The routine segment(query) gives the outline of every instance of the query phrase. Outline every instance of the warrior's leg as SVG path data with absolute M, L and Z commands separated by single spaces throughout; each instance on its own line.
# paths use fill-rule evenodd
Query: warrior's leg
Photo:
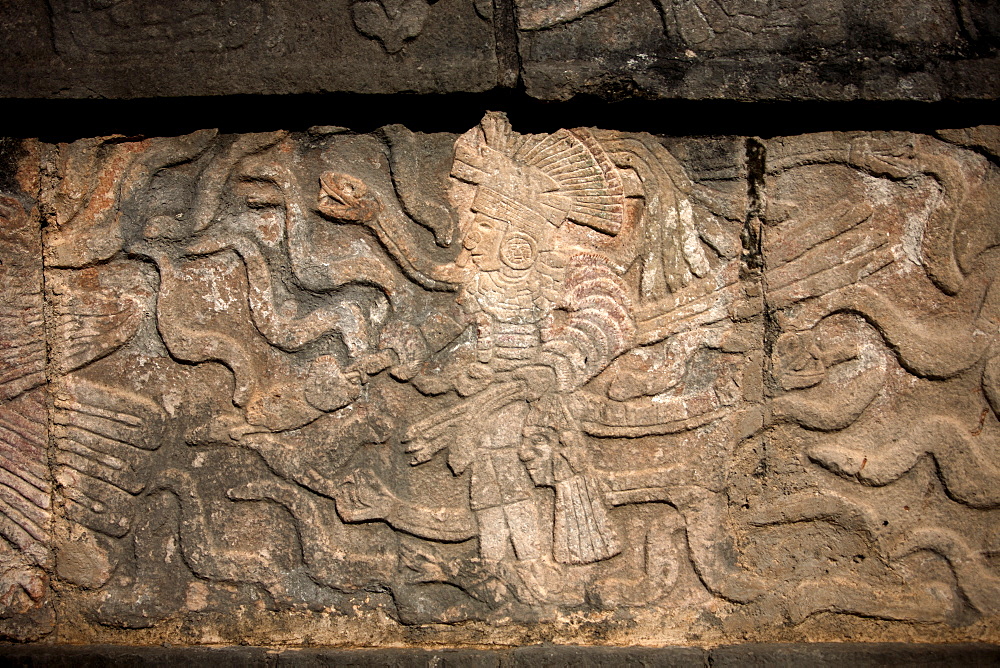
M 511 504 L 507 504 L 503 507 L 511 540 L 518 560 L 531 560 L 542 557 L 541 540 L 537 508 L 530 498 Z
M 475 511 L 479 529 L 479 542 L 480 556 L 483 560 L 500 562 L 507 555 L 507 546 L 510 539 L 510 534 L 502 507 L 492 507 Z

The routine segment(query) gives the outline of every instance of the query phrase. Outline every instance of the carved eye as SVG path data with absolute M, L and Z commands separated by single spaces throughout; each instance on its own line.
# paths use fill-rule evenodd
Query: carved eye
M 485 219 L 477 218 L 472 226 L 466 234 L 463 240 L 463 246 L 468 250 L 472 250 L 479 245 L 485 235 L 489 233 L 491 229 L 489 221 Z

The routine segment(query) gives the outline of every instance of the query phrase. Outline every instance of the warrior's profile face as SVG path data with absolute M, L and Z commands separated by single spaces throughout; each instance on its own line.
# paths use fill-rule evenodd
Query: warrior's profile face
M 501 269 L 500 248 L 504 234 L 509 224 L 482 214 L 477 213 L 463 239 L 463 247 L 469 252 L 473 262 L 480 271 L 495 271 Z

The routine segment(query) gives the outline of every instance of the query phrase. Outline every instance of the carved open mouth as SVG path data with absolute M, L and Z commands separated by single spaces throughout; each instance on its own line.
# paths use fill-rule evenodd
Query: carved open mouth
M 344 195 L 351 196 L 355 189 L 351 184 L 344 183 L 340 183 L 341 179 L 336 175 L 332 173 L 321 174 L 320 181 L 322 187 L 320 200 L 331 200 L 340 205 L 345 206 L 347 205 Z

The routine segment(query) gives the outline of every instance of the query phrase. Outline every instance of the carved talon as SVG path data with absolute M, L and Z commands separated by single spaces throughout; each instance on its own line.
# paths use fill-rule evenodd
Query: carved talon
M 375 196 L 361 180 L 345 174 L 325 171 L 320 177 L 321 188 L 318 196 L 317 209 L 323 214 L 335 220 L 347 222 L 366 223 L 373 221 L 381 210 L 381 206 Z

